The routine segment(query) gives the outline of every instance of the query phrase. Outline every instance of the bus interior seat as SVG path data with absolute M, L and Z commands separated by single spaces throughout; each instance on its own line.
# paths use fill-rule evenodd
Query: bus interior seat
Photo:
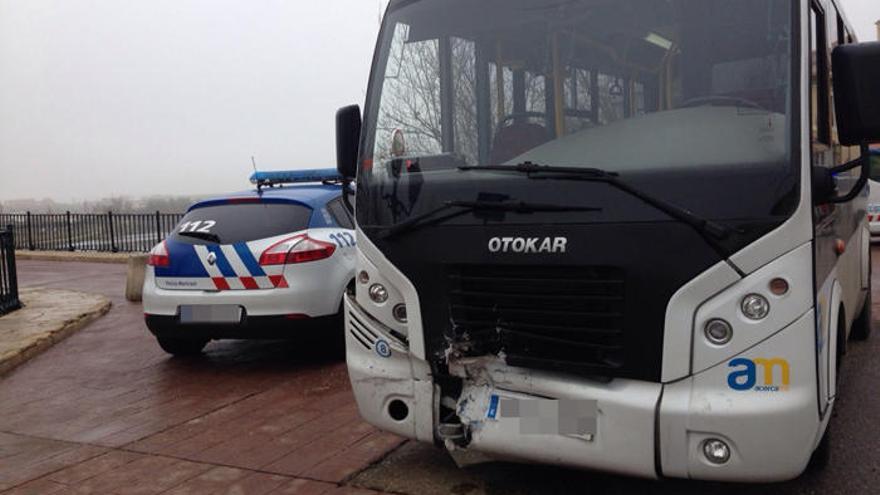
M 490 164 L 496 165 L 503 164 L 512 159 L 523 154 L 528 151 L 550 141 L 548 130 L 543 126 L 538 124 L 519 122 L 500 128 L 496 133 L 493 142 L 492 150 L 490 154 Z

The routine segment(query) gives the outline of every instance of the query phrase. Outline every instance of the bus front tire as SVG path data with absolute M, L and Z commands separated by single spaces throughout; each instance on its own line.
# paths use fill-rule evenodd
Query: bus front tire
M 171 355 L 180 357 L 200 355 L 209 341 L 201 339 L 176 339 L 161 337 L 157 337 L 158 344 L 164 351 Z
M 831 463 L 831 438 L 830 425 L 828 425 L 822 439 L 812 455 L 807 468 L 807 472 L 814 473 L 824 470 Z
M 859 341 L 863 341 L 868 340 L 872 332 L 872 300 L 871 289 L 869 286 L 864 306 L 858 317 L 853 323 L 851 334 L 852 339 Z

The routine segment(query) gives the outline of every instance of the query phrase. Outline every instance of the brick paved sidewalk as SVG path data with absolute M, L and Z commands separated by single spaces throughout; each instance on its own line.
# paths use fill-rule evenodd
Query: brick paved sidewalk
M 362 493 L 346 484 L 354 475 L 383 458 L 403 440 L 378 431 L 359 420 L 344 364 L 339 357 L 291 342 L 222 342 L 209 344 L 205 358 L 186 360 L 172 359 L 161 351 L 143 325 L 141 306 L 123 300 L 124 265 L 22 261 L 19 268 L 23 286 L 68 287 L 105 294 L 113 300 L 113 309 L 103 318 L 0 380 L 0 491 L 5 494 L 98 493 L 102 494 L 265 493 Z

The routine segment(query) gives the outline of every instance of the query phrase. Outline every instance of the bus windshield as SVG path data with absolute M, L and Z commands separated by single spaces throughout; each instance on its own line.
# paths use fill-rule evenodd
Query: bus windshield
M 789 215 L 797 203 L 798 167 L 793 162 L 793 78 L 792 3 L 785 0 L 447 0 L 393 1 L 385 20 L 366 113 L 367 126 L 362 145 L 363 169 L 359 178 L 367 191 L 398 181 L 401 171 L 421 174 L 426 182 L 431 174 L 457 175 L 461 181 L 479 174 L 460 174 L 462 166 L 534 164 L 604 169 L 698 213 L 722 219 Z M 694 193 L 696 183 L 709 195 L 716 186 L 724 191 L 714 202 Z M 755 200 L 733 200 L 722 208 L 715 204 L 720 197 L 741 198 L 747 196 Z

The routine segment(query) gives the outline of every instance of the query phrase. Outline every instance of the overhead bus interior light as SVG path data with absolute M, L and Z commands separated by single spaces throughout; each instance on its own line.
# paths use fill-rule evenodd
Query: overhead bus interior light
M 671 49 L 673 45 L 672 41 L 654 32 L 650 32 L 644 39 L 646 41 L 667 51 Z

